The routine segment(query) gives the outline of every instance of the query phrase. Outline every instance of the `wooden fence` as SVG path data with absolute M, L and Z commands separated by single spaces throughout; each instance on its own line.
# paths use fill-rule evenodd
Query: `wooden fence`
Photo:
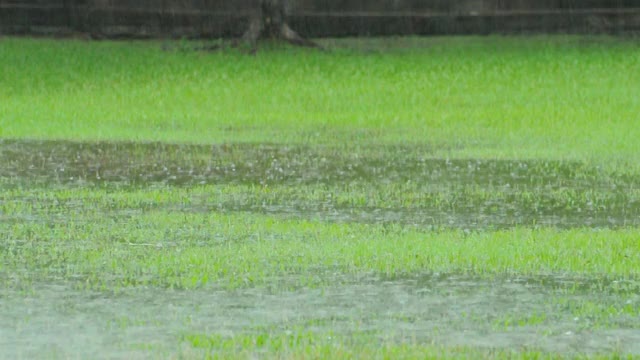
M 304 35 L 313 37 L 367 35 L 529 33 L 552 32 L 606 33 L 640 32 L 640 4 L 636 0 L 300 0 L 292 1 L 289 11 L 291 24 Z M 226 37 L 240 35 L 245 28 L 254 0 L 0 0 L 0 33 L 10 34 L 63 35 L 84 33 L 104 37 Z

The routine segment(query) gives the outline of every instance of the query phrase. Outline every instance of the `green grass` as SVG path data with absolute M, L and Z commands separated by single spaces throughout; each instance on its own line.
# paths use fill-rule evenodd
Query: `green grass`
M 20 276 L 19 282 L 80 279 L 81 286 L 106 289 L 127 286 L 149 285 L 163 287 L 191 288 L 212 284 L 232 286 L 277 285 L 279 280 L 288 281 L 287 276 L 297 276 L 295 287 L 325 285 L 335 280 L 326 274 L 358 275 L 370 273 L 393 277 L 432 272 L 457 273 L 475 275 L 539 275 L 568 274 L 598 278 L 612 278 L 639 277 L 637 260 L 640 255 L 636 230 L 610 231 L 575 230 L 560 232 L 552 230 L 515 230 L 467 235 L 461 232 L 424 233 L 371 226 L 331 225 L 300 221 L 287 221 L 243 215 L 187 215 L 150 212 L 124 224 L 106 219 L 98 222 L 81 218 L 70 223 L 54 224 L 16 224 L 3 229 L 4 257 L 2 272 L 6 275 Z M 4 286 L 12 278 L 5 276 Z
M 445 347 L 429 344 L 419 344 L 407 339 L 403 342 L 384 340 L 365 334 L 346 339 L 339 334 L 329 333 L 320 335 L 302 331 L 295 331 L 274 334 L 273 330 L 268 330 L 252 335 L 245 335 L 228 338 L 217 336 L 209 336 L 202 334 L 190 334 L 184 336 L 184 340 L 193 346 L 194 350 L 188 354 L 192 356 L 197 355 L 209 359 L 235 359 L 240 358 L 247 359 L 256 357 L 265 358 L 292 359 L 415 359 L 467 359 L 471 357 L 477 359 L 516 358 L 529 360 L 538 359 L 557 359 L 556 355 L 534 350 L 516 351 L 486 348 L 458 347 Z M 611 358 L 600 355 L 592 358 Z M 379 346 L 371 347 L 371 343 L 378 343 Z
M 28 338 L 29 331 L 40 334 L 38 304 L 51 311 L 44 318 L 48 329 L 80 317 L 83 330 L 111 333 L 101 345 L 117 354 L 185 358 L 504 358 L 542 359 L 570 356 L 622 357 L 640 352 L 631 342 L 640 327 L 638 214 L 640 207 L 639 178 L 640 46 L 631 41 L 605 37 L 556 36 L 548 37 L 419 38 L 359 40 L 322 40 L 329 51 L 303 50 L 269 44 L 254 57 L 232 51 L 213 53 L 163 51 L 157 42 L 93 42 L 13 38 L 0 38 L 0 139 L 73 140 L 77 145 L 0 142 L 0 303 L 0 322 L 16 320 L 16 334 L 37 345 L 51 335 Z M 203 184 L 170 182 L 170 174 L 184 176 L 186 168 L 202 176 Z M 58 357 L 87 357 L 60 344 Z M 231 144 L 215 147 L 174 147 L 166 143 Z M 273 319 L 260 320 L 259 307 L 274 309 Z M 22 355 L 45 356 L 46 347 Z M 467 337 L 488 343 L 466 345 Z M 449 158 L 471 159 L 449 165 Z M 608 338 L 629 340 L 617 345 Z M 557 215 L 560 222 L 544 222 Z M 237 309 L 224 301 L 238 301 Z M 159 178 L 144 184 L 146 176 Z
M 224 203 L 224 198 L 242 196 L 244 188 L 224 194 L 216 186 L 192 190 L 143 190 L 131 192 L 106 190 L 14 191 L 6 194 L 1 210 L 4 220 L 0 228 L 3 252 L 0 272 L 5 274 L 3 283 L 14 282 L 21 284 L 58 279 L 74 281 L 90 288 L 118 288 L 143 285 L 188 289 L 213 284 L 234 287 L 277 285 L 280 280 L 293 287 L 327 285 L 336 280 L 326 275 L 333 273 L 347 275 L 374 274 L 393 277 L 425 273 L 448 273 L 487 276 L 528 276 L 562 274 L 595 278 L 635 278 L 640 276 L 640 248 L 636 229 L 608 230 L 579 229 L 569 230 L 516 228 L 511 230 L 467 233 L 461 230 L 426 231 L 397 225 L 338 223 L 253 214 L 245 212 L 228 213 L 206 210 L 200 202 L 203 197 Z M 296 282 L 288 284 L 289 276 L 297 276 Z
M 188 142 L 261 142 L 330 144 L 345 143 L 406 143 L 434 145 L 445 156 L 478 157 L 577 159 L 636 166 L 630 159 L 640 151 L 637 115 L 640 111 L 639 89 L 640 49 L 635 42 L 602 37 L 509 37 L 421 39 L 389 41 L 372 45 L 373 51 L 356 41 L 328 41 L 328 52 L 268 47 L 254 57 L 228 51 L 211 54 L 191 52 L 164 52 L 156 42 L 98 42 L 4 39 L 0 43 L 0 133 L 1 137 Z
M 474 286 L 491 286 L 480 293 L 492 297 L 492 287 L 527 280 L 529 287 L 546 289 L 549 294 L 536 300 L 536 293 L 514 295 L 520 302 L 537 304 L 532 308 L 509 305 L 495 313 L 487 312 L 487 303 L 464 308 L 464 313 L 446 317 L 440 326 L 446 335 L 413 335 L 410 330 L 381 329 L 366 330 L 366 322 L 388 318 L 384 313 L 368 313 L 358 316 L 326 316 L 315 314 L 312 307 L 275 328 L 245 326 L 238 334 L 186 331 L 175 341 L 183 346 L 178 353 L 185 358 L 249 358 L 253 356 L 285 358 L 324 358 L 330 354 L 342 358 L 414 358 L 426 353 L 435 358 L 480 357 L 556 358 L 559 354 L 533 346 L 526 349 L 442 345 L 455 329 L 476 329 L 507 338 L 512 331 L 535 331 L 533 337 L 542 339 L 566 336 L 567 321 L 577 334 L 612 331 L 636 331 L 639 327 L 640 305 L 637 300 L 640 250 L 637 228 L 609 229 L 516 228 L 497 231 L 430 230 L 395 224 L 342 223 L 240 211 L 208 210 L 204 203 L 233 200 L 252 191 L 269 194 L 266 188 L 223 185 L 168 189 L 113 189 L 107 188 L 15 189 L 4 191 L 0 213 L 0 289 L 36 297 L 43 284 L 64 284 L 70 292 L 111 294 L 117 298 L 139 297 L 147 291 L 165 293 L 170 299 L 174 291 L 199 298 L 222 291 L 242 303 L 245 291 L 277 297 L 313 291 L 330 291 L 337 286 L 351 287 L 365 282 L 410 284 L 425 276 L 453 277 L 453 288 L 437 288 L 438 280 L 415 288 L 454 302 L 474 296 Z M 123 332 L 145 326 L 159 329 L 176 327 L 162 319 L 122 316 L 108 323 Z M 394 324 L 420 322 L 421 314 L 393 315 Z M 147 345 L 148 353 L 177 354 L 174 350 Z M 464 279 L 458 289 L 455 278 Z M 176 317 L 173 321 L 194 321 Z
M 378 347 L 371 347 L 371 343 L 380 343 L 381 339 L 366 334 L 348 339 L 340 338 L 340 335 L 329 333 L 319 337 L 318 334 L 299 332 L 276 334 L 272 332 L 264 332 L 253 335 L 246 335 L 229 338 L 199 334 L 189 334 L 183 338 L 200 352 L 194 351 L 186 354 L 192 356 L 197 355 L 209 359 L 235 359 L 239 358 L 248 359 L 256 357 L 265 358 L 290 359 L 448 359 L 499 359 L 512 358 L 531 360 L 570 358 L 578 359 L 587 358 L 582 356 L 561 356 L 530 349 L 523 349 L 519 351 L 485 348 L 480 347 L 476 348 L 463 346 L 453 347 L 445 347 L 429 344 L 420 344 L 413 342 L 409 339 L 404 342 L 392 341 L 383 341 Z M 607 354 L 591 355 L 589 359 L 632 359 L 619 354 Z

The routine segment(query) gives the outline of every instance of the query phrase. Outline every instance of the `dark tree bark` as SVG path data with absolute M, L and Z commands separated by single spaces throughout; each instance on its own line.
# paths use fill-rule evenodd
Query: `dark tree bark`
M 286 16 L 287 0 L 256 0 L 258 3 L 254 13 L 250 18 L 248 28 L 242 37 L 242 40 L 248 43 L 252 52 L 256 52 L 258 41 L 262 38 L 282 39 L 296 46 L 318 47 L 316 43 L 301 36 L 288 25 Z

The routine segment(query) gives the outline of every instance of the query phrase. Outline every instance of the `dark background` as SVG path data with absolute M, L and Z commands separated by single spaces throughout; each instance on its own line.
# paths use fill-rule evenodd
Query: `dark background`
M 304 36 L 315 37 L 417 34 L 422 35 L 513 33 L 603 33 L 626 34 L 640 32 L 640 0 L 291 0 L 288 9 L 290 24 Z M 208 38 L 228 37 L 241 35 L 247 26 L 248 16 L 257 0 L 0 0 L 0 34 L 61 35 L 88 34 L 96 37 L 117 38 L 177 37 Z

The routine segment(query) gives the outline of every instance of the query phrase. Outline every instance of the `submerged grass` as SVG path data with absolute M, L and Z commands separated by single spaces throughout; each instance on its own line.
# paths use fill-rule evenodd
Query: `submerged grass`
M 425 352 L 436 358 L 493 357 L 547 358 L 568 351 L 577 354 L 634 354 L 640 309 L 638 290 L 640 247 L 636 228 L 515 228 L 497 231 L 448 229 L 434 231 L 393 221 L 380 224 L 354 221 L 334 222 L 301 215 L 296 217 L 230 209 L 228 203 L 267 202 L 286 204 L 287 188 L 229 184 L 188 187 L 131 188 L 74 186 L 31 188 L 28 183 L 2 190 L 0 205 L 0 306 L 0 321 L 16 318 L 7 327 L 25 335 L 15 338 L 9 330 L 8 357 L 31 357 L 49 354 L 46 347 L 34 347 L 28 331 L 42 332 L 40 322 L 60 347 L 59 358 L 90 356 L 56 333 L 78 333 L 63 326 L 67 323 L 89 326 L 97 338 L 112 339 L 114 345 L 93 342 L 88 349 L 127 349 L 123 358 L 137 353 L 186 358 L 249 358 L 256 357 L 299 358 L 349 357 L 413 358 Z M 371 291 L 385 284 L 402 284 L 406 282 L 419 284 L 412 290 Z M 295 195 L 312 204 L 325 196 L 310 191 Z M 370 288 L 325 295 L 338 285 L 348 289 L 370 283 Z M 164 340 L 162 346 L 136 338 L 141 333 Z M 49 309 L 42 315 L 32 305 L 40 297 Z M 286 328 L 254 331 L 264 321 Z M 87 319 L 88 314 L 108 320 L 100 326 Z M 33 352 L 11 352 L 16 343 Z M 65 317 L 53 329 L 50 317 Z M 343 205 L 353 211 L 359 204 L 348 201 Z M 273 298 L 277 305 L 264 305 L 264 298 Z M 326 339 L 336 328 L 347 331 Z M 372 201 L 393 201 L 389 194 Z M 421 286 L 421 276 L 434 278 Z M 47 287 L 58 285 L 61 290 L 46 291 Z M 472 345 L 466 329 L 473 329 Z M 348 188 L 339 196 L 350 197 Z M 34 344 L 46 343 L 47 336 Z M 192 317 L 202 317 L 196 325 Z M 327 187 L 314 190 L 322 194 Z M 237 320 L 240 324 L 227 330 Z
M 555 359 L 560 358 L 557 354 L 526 348 L 520 351 L 464 346 L 443 347 L 438 345 L 417 343 L 411 339 L 397 340 L 385 340 L 371 334 L 362 333 L 348 338 L 333 333 L 321 334 L 292 331 L 282 333 L 266 332 L 253 335 L 246 335 L 225 338 L 220 336 L 201 334 L 184 335 L 184 340 L 194 348 L 185 351 L 184 354 L 203 356 L 208 359 L 244 358 L 313 359 L 351 359 L 355 358 L 370 359 L 502 359 Z M 593 354 L 588 358 L 597 359 L 625 358 L 625 355 L 613 353 L 606 354 Z M 378 343 L 380 346 L 372 347 L 371 343 Z M 583 358 L 577 356 L 567 358 Z
M 325 144 L 350 143 L 428 144 L 439 150 L 439 155 L 473 157 L 580 159 L 636 167 L 633 157 L 639 152 L 637 118 L 640 108 L 638 81 L 640 77 L 640 49 L 635 42 L 603 37 L 566 36 L 562 37 L 513 37 L 412 39 L 410 48 L 384 43 L 380 50 L 369 51 L 370 41 L 361 46 L 357 40 L 327 41 L 330 51 L 324 52 L 275 47 L 265 49 L 254 57 L 227 51 L 212 54 L 162 51 L 159 43 L 130 43 L 3 39 L 0 43 L 0 133 L 1 137 L 188 142 L 263 142 Z
M 161 209 L 142 210 L 145 206 L 115 213 L 101 210 L 117 203 L 116 197 L 108 195 L 92 201 L 98 210 L 94 212 L 84 206 L 73 207 L 60 203 L 53 214 L 26 212 L 7 211 L 5 215 L 24 219 L 16 222 L 4 222 L 0 227 L 2 272 L 4 287 L 34 282 L 58 280 L 75 281 L 81 286 L 107 289 L 141 285 L 191 289 L 211 284 L 234 287 L 277 285 L 282 279 L 286 286 L 316 286 L 333 282 L 340 276 L 370 274 L 392 277 L 423 273 L 455 273 L 486 276 L 505 275 L 517 276 L 563 274 L 601 278 L 637 278 L 640 274 L 637 264 L 640 254 L 636 230 L 603 230 L 581 229 L 559 231 L 552 229 L 533 230 L 522 228 L 491 232 L 442 231 L 438 232 L 412 230 L 399 225 L 375 225 L 294 220 L 253 214 L 191 213 Z M 296 280 L 286 285 L 292 275 Z
M 640 327 L 638 289 L 640 249 L 635 222 L 637 197 L 634 177 L 620 177 L 578 164 L 550 163 L 426 162 L 410 167 L 414 155 L 400 151 L 389 158 L 355 158 L 329 157 L 337 166 L 320 169 L 301 161 L 308 154 L 285 156 L 277 151 L 257 157 L 253 148 L 183 152 L 139 145 L 136 152 L 82 143 L 68 152 L 27 142 L 25 147 L 3 146 L 7 167 L 0 172 L 0 322 L 11 319 L 7 357 L 37 357 L 44 353 L 48 339 L 62 345 L 59 357 L 88 357 L 59 333 L 69 334 L 69 323 L 90 327 L 96 339 L 109 338 L 114 343 L 93 342 L 89 349 L 125 348 L 126 358 L 138 353 L 189 358 L 218 357 L 339 357 L 412 358 L 425 351 L 436 357 L 550 357 L 559 352 L 594 355 L 603 352 L 637 353 L 633 345 Z M 485 215 L 489 226 L 476 223 L 419 222 L 422 215 L 442 213 L 450 220 L 461 214 L 472 219 Z M 559 226 L 537 225 L 533 213 L 522 217 L 523 226 L 512 213 L 537 208 L 555 217 Z M 200 167 L 212 163 L 221 169 L 202 185 L 198 185 Z M 589 224 L 595 215 L 631 222 L 620 226 Z M 163 346 L 136 338 L 139 332 L 163 339 Z M 26 333 L 49 329 L 45 337 L 34 342 Z M 184 181 L 166 182 L 184 166 Z M 392 165 L 393 159 L 406 169 L 406 178 Z M 65 320 L 50 326 L 51 317 L 63 316 Z M 326 334 L 339 329 L 345 330 L 326 341 Z M 258 326 L 270 324 L 276 328 L 254 330 Z M 99 320 L 87 321 L 86 316 L 95 313 Z
M 380 359 L 467 359 L 471 357 L 478 359 L 499 358 L 542 359 L 549 359 L 553 357 L 541 351 L 530 350 L 517 353 L 511 350 L 489 349 L 466 347 L 442 347 L 434 345 L 412 343 L 410 338 L 403 343 L 397 340 L 391 341 L 385 341 L 371 334 L 358 334 L 348 339 L 340 334 L 327 333 L 321 335 L 294 330 L 290 332 L 276 333 L 272 331 L 255 334 L 227 338 L 220 336 L 201 334 L 190 334 L 184 336 L 184 341 L 192 346 L 191 355 L 198 354 L 208 359 L 229 358 L 248 358 L 259 357 L 264 358 L 307 359 L 351 359 L 355 358 Z M 371 347 L 371 343 L 377 343 L 381 346 Z
M 53 348 L 60 357 L 95 357 L 98 348 L 110 355 L 192 358 L 425 358 L 554 358 L 561 355 L 620 356 L 640 353 L 639 261 L 640 185 L 638 114 L 640 110 L 640 47 L 634 42 L 604 37 L 408 38 L 388 40 L 325 40 L 326 52 L 271 46 L 252 57 L 228 50 L 211 54 L 161 50 L 160 43 L 58 41 L 11 38 L 0 39 L 0 187 L 0 329 L 9 329 L 0 339 L 0 357 L 41 357 Z M 87 333 L 81 353 L 68 334 Z

